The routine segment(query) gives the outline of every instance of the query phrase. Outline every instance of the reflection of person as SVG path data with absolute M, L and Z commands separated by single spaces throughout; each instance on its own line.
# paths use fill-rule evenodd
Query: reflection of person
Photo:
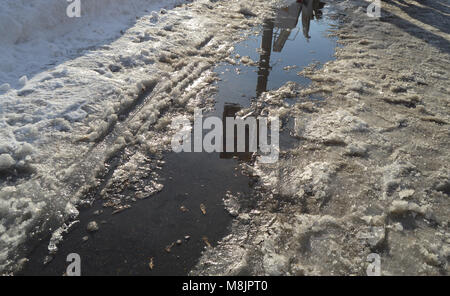
M 306 39 L 312 38 L 309 36 L 310 24 L 312 18 L 313 20 L 313 0 L 303 0 L 302 3 L 302 19 L 303 33 Z
M 280 32 L 273 42 L 273 52 L 281 52 L 293 29 L 297 26 L 299 17 L 303 10 L 303 15 L 302 20 L 304 33 L 306 38 L 310 38 L 308 34 L 311 18 L 321 19 L 322 14 L 321 10 L 324 6 L 326 4 L 317 0 L 298 0 L 289 6 L 279 9 L 276 17 L 274 21 L 268 20 L 264 25 L 261 47 L 262 51 L 260 56 L 258 73 L 257 96 L 266 91 L 267 87 L 268 78 L 270 71 L 270 61 L 272 45 L 272 40 L 274 27 L 282 30 Z
M 312 38 L 309 35 L 310 26 L 310 22 L 314 17 L 317 19 L 321 19 L 322 15 L 322 13 L 321 9 L 324 7 L 325 3 L 321 2 L 318 0 L 302 0 L 302 19 L 303 33 L 306 39 Z
M 313 5 L 313 10 L 315 19 L 317 20 L 322 18 L 322 13 L 321 8 L 322 10 L 325 5 L 325 3 L 318 0 L 314 0 Z
M 293 2 L 290 6 L 283 8 L 278 11 L 277 16 L 275 23 L 275 27 L 280 28 L 281 31 L 278 37 L 275 41 L 273 47 L 274 52 L 280 52 L 283 48 L 291 33 L 291 30 L 297 26 L 299 16 L 302 8 L 301 4 Z
M 297 26 L 298 20 L 301 10 L 301 4 L 297 3 L 292 3 L 290 6 L 279 9 L 275 20 L 275 27 L 282 29 L 292 29 L 296 27 Z

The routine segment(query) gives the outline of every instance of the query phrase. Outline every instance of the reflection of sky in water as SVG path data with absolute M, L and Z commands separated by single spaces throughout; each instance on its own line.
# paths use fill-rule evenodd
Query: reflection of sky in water
M 301 15 L 296 27 L 292 29 L 290 35 L 281 52 L 276 52 L 272 51 L 270 58 L 270 65 L 272 68 L 268 77 L 267 90 L 278 88 L 288 81 L 293 81 L 305 85 L 309 83 L 309 79 L 298 76 L 297 72 L 301 71 L 305 66 L 317 61 L 321 63 L 325 63 L 333 58 L 336 45 L 336 39 L 327 37 L 331 21 L 325 18 L 317 20 L 311 20 L 309 34 L 311 37 L 308 41 L 303 35 Z M 250 67 L 241 65 L 237 66 L 226 64 L 219 67 L 215 70 L 219 73 L 225 72 L 219 76 L 223 79 L 219 83 L 219 90 L 216 107 L 218 111 L 223 109 L 223 102 L 238 103 L 245 107 L 249 105 L 249 98 L 255 97 L 258 77 L 258 66 L 252 66 Z M 261 59 L 258 50 L 261 46 L 262 30 L 258 36 L 252 36 L 248 39 L 236 45 L 232 58 L 236 54 L 243 56 L 249 56 L 253 61 L 257 62 Z M 275 27 L 273 36 L 272 45 L 281 30 Z M 294 66 L 298 66 L 289 70 L 283 70 L 287 66 Z M 240 70 L 240 74 L 235 73 L 237 68 Z

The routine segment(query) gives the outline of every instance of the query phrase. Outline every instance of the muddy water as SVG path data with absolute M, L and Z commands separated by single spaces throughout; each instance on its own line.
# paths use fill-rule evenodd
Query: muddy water
M 23 273 L 29 275 L 62 275 L 67 268 L 66 255 L 77 252 L 81 258 L 81 270 L 83 275 L 185 275 L 196 263 L 206 245 L 214 245 L 227 234 L 232 218 L 225 210 L 222 200 L 226 193 L 239 194 L 242 199 L 252 200 L 252 185 L 254 180 L 242 174 L 238 168 L 238 161 L 250 161 L 250 154 L 239 155 L 214 153 L 167 153 L 164 157 L 165 164 L 160 174 L 164 189 L 148 199 L 135 203 L 133 207 L 115 215 L 111 215 L 111 210 L 103 209 L 101 202 L 96 202 L 91 208 L 80 210 L 80 222 L 65 236 L 57 254 L 50 258 L 47 251 L 48 238 L 35 248 Z M 302 68 L 314 62 L 322 63 L 332 59 L 336 42 L 326 36 L 332 22 L 326 19 L 326 8 L 312 10 L 295 3 L 289 7 L 281 9 L 275 19 L 267 21 L 252 37 L 236 46 L 233 55 L 248 56 L 258 63 L 252 66 L 223 64 L 217 66 L 216 70 L 220 78 L 214 111 L 204 116 L 232 116 L 241 108 L 246 107 L 264 91 L 278 88 L 289 80 L 305 85 L 310 81 L 297 75 Z M 296 140 L 289 137 L 289 133 L 282 133 L 280 140 L 281 148 L 289 146 Z M 99 222 L 100 231 L 92 233 L 85 232 L 87 223 L 93 220 Z M 310 22 L 301 14 L 306 12 L 315 16 Z M 99 210 L 105 211 L 98 216 L 93 213 Z M 201 204 L 205 206 L 206 214 L 202 213 Z M 322 11 L 325 16 L 317 20 Z M 44 265 L 43 260 L 52 260 Z M 153 270 L 148 266 L 153 261 Z

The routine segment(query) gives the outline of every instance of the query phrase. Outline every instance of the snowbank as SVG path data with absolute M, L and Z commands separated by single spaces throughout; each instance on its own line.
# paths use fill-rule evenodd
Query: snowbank
M 186 2 L 181 0 L 84 0 L 80 0 L 81 17 L 68 17 L 66 9 L 74 1 L 54 0 L 6 0 L 0 2 L 0 53 L 0 92 L 7 89 L 7 83 L 14 88 L 19 88 L 24 86 L 26 79 L 18 80 L 25 76 L 29 78 L 43 69 L 48 68 L 72 57 L 80 55 L 85 51 L 118 37 L 124 31 L 135 23 L 137 18 L 163 7 L 168 8 L 177 3 Z

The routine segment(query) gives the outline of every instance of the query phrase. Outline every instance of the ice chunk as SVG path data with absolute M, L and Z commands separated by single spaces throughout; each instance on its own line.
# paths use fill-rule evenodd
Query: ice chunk
M 156 23 L 158 21 L 159 17 L 158 13 L 154 11 L 153 11 L 150 17 L 150 22 L 152 23 Z
M 96 221 L 92 221 L 90 222 L 89 222 L 86 228 L 89 232 L 94 232 L 99 230 L 99 229 L 98 225 Z
M 19 83 L 21 87 L 23 87 L 27 84 L 28 80 L 27 76 L 25 75 L 23 75 L 23 76 L 19 78 Z
M 10 169 L 14 166 L 16 162 L 15 161 L 11 156 L 12 155 L 6 154 L 1 154 L 0 157 L 0 172 L 4 170 L 6 170 Z
M 33 152 L 33 147 L 32 145 L 28 143 L 24 143 L 21 147 L 18 148 L 15 152 L 16 157 L 20 158 L 24 158 L 27 156 L 32 154 Z
M 10 84 L 6 83 L 2 84 L 0 86 L 0 92 L 8 92 L 6 91 L 10 90 L 11 86 L 10 88 Z

